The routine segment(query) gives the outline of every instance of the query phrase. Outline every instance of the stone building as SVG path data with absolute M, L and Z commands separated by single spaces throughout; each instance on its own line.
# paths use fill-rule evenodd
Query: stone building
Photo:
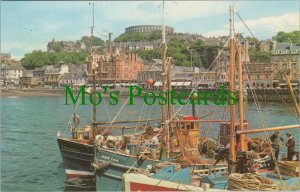
M 285 86 L 286 76 L 286 75 L 290 75 L 291 77 L 292 85 L 296 87 L 300 80 L 300 44 L 294 44 L 290 42 L 291 43 L 276 43 L 274 44 L 271 56 L 271 62 L 274 72 L 273 83 L 274 81 L 275 86 Z
M 156 82 L 157 81 L 161 81 L 162 66 L 161 68 L 161 66 L 153 65 L 144 65 L 144 70 L 139 72 L 138 75 L 138 80 L 141 82 L 145 82 L 150 79 L 151 79 Z
M 34 77 L 33 70 L 27 70 L 23 72 L 22 77 L 20 77 L 20 85 L 23 89 L 24 88 L 34 87 L 38 85 L 38 78 Z
M 19 83 L 19 79 L 22 75 L 24 70 L 25 70 L 23 66 L 22 68 L 22 65 L 13 64 L 11 65 L 2 66 L 1 69 L 1 80 L 3 80 L 3 83 L 6 84 L 13 84 L 18 85 Z
M 125 28 L 125 33 L 140 32 L 150 32 L 155 31 L 162 30 L 162 26 L 160 25 L 140 25 L 136 26 L 132 26 Z M 174 28 L 169 26 L 165 26 L 166 33 L 174 33 Z
M 59 86 L 59 83 L 62 78 L 63 74 L 67 73 L 69 72 L 68 67 L 69 66 L 61 63 L 63 65 L 59 66 L 46 66 L 48 67 L 45 72 L 44 80 L 44 84 L 46 85 Z
M 60 85 L 62 86 L 65 85 L 69 85 L 73 87 L 78 87 L 87 84 L 88 77 L 87 72 L 87 66 L 86 64 L 80 65 L 69 64 L 68 67 L 69 67 L 69 71 L 68 73 L 64 73 L 60 81 Z
M 44 83 L 45 72 L 47 68 L 46 66 L 42 66 L 44 67 L 37 68 L 33 70 L 33 76 L 36 80 L 37 79 L 38 86 L 39 85 L 43 85 Z
M 265 51 L 270 51 L 273 45 L 273 42 L 269 41 L 260 41 L 258 44 L 259 50 L 262 51 L 267 52 Z
M 13 60 L 12 61 L 10 53 L 0 53 L 0 56 L 1 64 L 11 64 Z
M 73 87 L 78 87 L 87 84 L 87 76 L 86 71 L 72 71 L 68 73 L 65 73 L 60 81 L 60 85 L 62 86 L 65 85 L 69 85 Z
M 87 48 L 84 42 L 79 40 L 75 41 L 56 41 L 53 37 L 53 40 L 47 44 L 47 51 L 50 52 L 79 52 L 81 50 L 85 50 Z
M 193 74 L 193 86 L 197 85 L 198 83 L 198 87 L 202 87 L 211 88 L 215 86 L 216 78 L 216 73 L 215 71 L 207 70 L 201 70 L 201 71 L 194 73 Z
M 274 79 L 273 68 L 271 63 L 257 62 L 248 62 L 246 67 L 247 67 L 247 70 L 248 78 L 245 76 L 243 77 L 244 83 L 248 89 L 250 86 L 256 88 L 273 88 L 273 82 L 272 80 Z M 249 82 L 248 80 L 249 78 Z
M 138 73 L 144 69 L 144 63 L 142 59 L 138 55 L 136 52 L 130 52 L 126 55 L 124 50 L 116 48 L 114 53 L 107 52 L 102 55 L 93 55 L 96 62 L 94 64 L 91 62 L 91 58 L 89 58 L 88 69 L 89 78 L 89 82 L 92 82 L 92 75 L 93 65 L 95 65 L 96 81 L 99 82 L 104 83 L 127 82 L 131 82 L 136 81 L 138 77 Z

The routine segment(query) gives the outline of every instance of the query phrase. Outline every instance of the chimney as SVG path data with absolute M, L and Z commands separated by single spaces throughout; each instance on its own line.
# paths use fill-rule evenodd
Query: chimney
M 278 42 L 274 41 L 273 42 L 272 50 L 274 51 L 276 47 L 276 43 Z
M 112 33 L 109 33 L 109 50 L 112 55 L 112 42 L 111 41 Z
M 292 42 L 290 38 L 289 39 L 290 47 L 290 51 L 292 51 Z

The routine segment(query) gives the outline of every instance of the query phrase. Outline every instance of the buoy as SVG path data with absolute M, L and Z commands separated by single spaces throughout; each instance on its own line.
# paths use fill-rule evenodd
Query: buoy
M 153 79 L 148 79 L 147 82 L 148 85 L 151 86 L 152 86 L 154 82 Z
M 78 125 L 79 123 L 80 125 L 80 119 L 79 115 L 75 114 L 74 115 L 73 120 L 74 124 Z
M 197 100 L 199 96 L 198 93 L 194 92 L 193 92 L 191 96 L 191 99 L 196 100 Z

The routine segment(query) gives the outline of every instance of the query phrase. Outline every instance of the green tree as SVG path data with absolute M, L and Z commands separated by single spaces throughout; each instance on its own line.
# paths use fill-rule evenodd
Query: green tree
M 289 40 L 291 40 L 293 44 L 294 43 L 300 43 L 300 31 L 297 31 L 287 32 L 280 31 L 272 38 L 278 42 L 289 42 Z
M 104 44 L 104 41 L 100 38 L 93 36 L 93 38 L 92 38 L 89 36 L 84 36 L 81 38 L 82 39 L 80 40 L 84 42 L 86 46 L 91 46 L 91 43 L 92 41 L 92 45 L 95 46 L 100 46 Z
M 50 60 L 45 53 L 39 50 L 37 51 L 33 51 L 33 52 L 29 54 L 25 54 L 25 56 L 22 60 L 22 65 L 23 63 L 24 68 L 29 69 L 34 69 L 36 67 L 40 67 L 47 64 Z
M 32 69 L 46 65 L 54 65 L 59 63 L 59 61 L 62 61 L 67 64 L 71 63 L 76 64 L 84 64 L 87 56 L 87 54 L 85 51 L 75 52 L 56 52 L 52 53 L 44 52 L 40 51 L 34 51 L 31 53 L 27 53 L 22 60 L 22 64 L 24 68 L 28 69 Z
M 250 60 L 256 62 L 254 61 L 259 62 L 265 62 L 269 63 L 271 60 L 271 52 L 266 51 L 262 52 L 260 51 L 250 50 L 249 53 Z
M 116 38 L 113 40 L 116 42 L 131 42 L 148 41 L 152 41 L 157 40 L 162 38 L 161 31 L 159 30 L 155 31 L 153 31 L 149 33 L 150 32 L 140 32 L 124 33 L 120 35 Z

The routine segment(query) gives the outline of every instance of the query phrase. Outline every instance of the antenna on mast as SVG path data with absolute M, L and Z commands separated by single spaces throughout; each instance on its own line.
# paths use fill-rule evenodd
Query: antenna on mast
M 94 59 L 94 54 L 92 50 L 93 42 L 94 23 L 94 3 L 89 3 L 89 5 L 92 5 L 92 12 L 93 16 L 92 18 L 91 35 L 91 40 L 90 51 L 92 59 L 91 63 L 92 67 L 92 75 L 93 79 L 92 77 L 93 90 L 95 93 L 96 89 L 96 79 L 95 75 L 96 77 L 96 71 L 95 73 L 96 67 L 96 63 Z M 96 105 L 93 105 L 93 108 L 92 119 L 95 123 L 96 121 Z M 96 98 L 94 94 L 93 99 L 93 101 L 96 101 Z M 93 127 L 93 133 L 95 136 L 95 132 Z
M 93 39 L 94 27 L 94 3 L 90 3 L 89 1 L 89 5 L 92 5 L 92 19 L 91 34 L 91 48 L 92 46 Z
M 230 29 L 230 39 L 234 39 L 234 10 L 233 5 L 229 5 L 229 15 Z
M 94 24 L 94 3 L 89 3 L 89 5 L 92 5 L 92 22 L 91 31 L 91 35 L 93 38 Z
M 165 15 L 164 11 L 165 5 L 165 1 L 163 1 L 163 5 L 162 16 L 162 43 L 165 43 L 166 42 L 165 37 L 165 30 L 164 17 L 164 13 Z

